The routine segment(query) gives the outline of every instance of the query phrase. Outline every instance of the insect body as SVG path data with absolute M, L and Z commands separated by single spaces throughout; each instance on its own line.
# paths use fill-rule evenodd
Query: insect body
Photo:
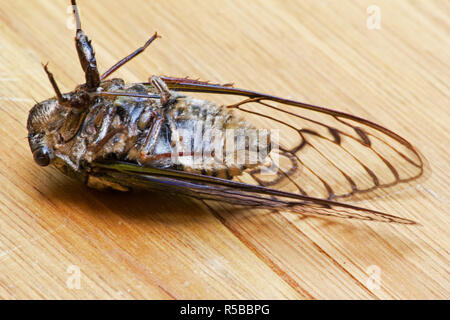
M 216 161 L 217 157 L 201 157 L 201 163 L 193 164 L 191 153 L 196 152 L 203 155 L 208 149 L 212 149 L 213 137 L 201 145 L 199 150 L 187 148 L 195 144 L 195 132 L 199 125 L 223 133 L 228 129 L 238 128 L 243 135 L 254 128 L 244 120 L 239 119 L 223 107 L 211 102 L 190 97 L 165 89 L 168 99 L 163 104 L 159 96 L 155 99 L 139 98 L 132 96 L 102 96 L 89 101 L 89 107 L 75 109 L 61 106 L 56 99 L 47 100 L 35 106 L 30 113 L 28 128 L 31 133 L 39 132 L 45 127 L 45 134 L 30 134 L 30 143 L 38 164 L 46 165 L 51 161 L 65 172 L 73 171 L 74 175 L 83 170 L 83 165 L 102 160 L 120 160 L 160 168 L 169 168 L 227 178 L 233 177 L 252 165 L 247 162 L 240 165 L 236 162 L 228 163 Z M 165 85 L 159 78 L 154 77 L 154 85 L 137 84 L 125 85 L 121 79 L 106 80 L 101 82 L 97 90 L 117 93 L 150 95 L 158 93 L 156 87 Z M 101 184 L 98 178 L 86 177 L 89 185 L 99 188 Z M 221 150 L 225 153 L 225 135 L 223 134 L 219 143 Z M 62 96 L 69 101 L 79 93 Z M 116 185 L 122 191 L 125 187 Z M 115 186 L 108 182 L 107 187 Z M 174 159 L 175 152 L 179 156 Z M 237 152 L 235 147 L 232 151 Z
M 414 223 L 412 221 L 383 213 L 338 202 L 334 200 L 412 180 L 420 176 L 423 170 L 423 162 L 418 153 L 407 141 L 389 130 L 362 118 L 336 111 L 242 89 L 182 78 L 152 76 L 149 82 L 129 84 L 120 79 L 105 79 L 112 73 L 144 50 L 157 38 L 157 34 L 151 37 L 144 46 L 120 61 L 101 76 L 98 71 L 94 53 L 90 42 L 82 30 L 75 1 L 71 0 L 77 22 L 76 47 L 87 81 L 68 94 L 61 93 L 52 74 L 44 67 L 57 96 L 37 104 L 30 110 L 27 127 L 30 147 L 36 162 L 41 166 L 54 165 L 66 174 L 82 180 L 89 186 L 100 189 L 109 188 L 125 191 L 135 188 L 172 192 L 200 199 L 220 200 L 243 205 L 319 215 L 403 223 Z M 269 122 L 271 126 L 289 130 L 291 135 L 282 137 L 276 151 L 271 143 L 272 135 L 268 130 L 257 130 L 249 121 L 236 114 L 239 110 L 246 118 L 257 117 Z M 206 100 L 190 97 L 186 92 L 198 92 L 246 97 L 235 104 L 222 105 Z M 278 165 L 276 173 L 265 177 L 258 173 L 269 157 L 273 160 L 275 152 L 284 160 L 284 164 Z M 252 177 L 255 183 L 249 184 L 238 182 L 232 179 L 244 173 Z M 362 153 L 373 155 L 374 161 L 363 161 Z M 295 187 L 295 192 L 283 191 L 278 185 Z M 239 161 L 235 161 L 241 152 L 245 154 Z

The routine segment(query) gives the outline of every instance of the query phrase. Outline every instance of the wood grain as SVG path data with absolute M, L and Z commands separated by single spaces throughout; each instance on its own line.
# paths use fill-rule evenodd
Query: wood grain
M 93 41 L 100 68 L 104 70 L 144 42 L 156 30 L 163 36 L 144 54 L 116 73 L 129 82 L 143 81 L 153 74 L 194 77 L 223 83 L 234 82 L 237 86 L 347 111 L 378 122 L 400 134 L 417 146 L 429 162 L 428 179 L 400 192 L 367 201 L 362 205 L 419 221 L 419 227 L 309 218 L 303 220 L 289 213 L 261 214 L 255 212 L 233 213 L 230 208 L 214 207 L 183 199 L 145 193 L 124 194 L 95 192 L 69 179 L 52 168 L 41 168 L 34 164 L 26 138 L 26 118 L 31 105 L 54 95 L 40 64 L 48 61 L 63 91 L 70 91 L 84 79 L 73 45 L 73 31 L 65 26 L 70 20 L 66 1 L 3 0 L 0 9 L 0 253 L 0 299 L 94 298 L 117 299 L 337 299 L 450 299 L 449 266 L 449 132 L 450 118 L 449 105 L 450 7 L 448 1 L 375 1 L 381 11 L 381 29 L 369 30 L 366 24 L 369 14 L 365 11 L 374 1 L 202 1 L 198 0 L 132 1 L 79 1 L 84 29 Z M 80 289 L 70 288 L 73 266 L 81 271 Z M 371 270 L 379 270 L 380 287 L 370 285 Z

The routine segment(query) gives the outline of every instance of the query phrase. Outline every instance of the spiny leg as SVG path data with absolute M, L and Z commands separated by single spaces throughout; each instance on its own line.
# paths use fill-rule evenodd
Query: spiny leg
M 172 153 L 154 154 L 154 152 L 162 126 L 164 123 L 165 118 L 155 111 L 150 111 L 152 115 L 152 123 L 145 140 L 139 153 L 139 161 L 143 164 L 147 164 L 161 159 L 170 158 L 174 155 Z M 189 155 L 193 156 L 195 154 L 192 152 L 179 152 L 174 156 L 179 156 L 181 157 Z
M 203 85 L 217 87 L 229 87 L 231 88 L 235 85 L 232 83 L 219 84 L 217 83 L 212 83 L 209 81 L 204 81 L 197 79 L 192 79 L 188 77 L 184 77 L 184 78 L 161 75 L 160 77 L 165 83 L 170 84 L 184 84 Z
M 122 59 L 110 68 L 102 75 L 100 79 L 103 80 L 107 78 L 110 75 L 117 70 L 122 66 L 144 51 L 155 39 L 160 38 L 156 32 L 155 33 L 144 45 L 133 52 L 124 58 Z
M 67 100 L 63 97 L 59 88 L 55 80 L 53 75 L 48 69 L 48 64 L 43 65 L 43 67 L 53 88 L 54 90 L 59 104 L 63 105 Z
M 164 107 L 172 97 L 172 94 L 168 88 L 166 84 L 160 77 L 156 76 L 151 76 L 150 81 L 151 85 L 157 90 L 160 96 L 161 105 Z
M 66 99 L 61 93 L 59 88 L 53 75 L 48 69 L 48 67 L 46 63 L 43 67 L 54 90 L 59 104 L 63 106 L 75 109 L 81 109 L 81 110 L 85 109 L 87 103 L 89 99 L 90 98 L 82 93 L 72 96 L 71 100 Z
M 146 139 L 139 154 L 139 160 L 144 163 L 150 161 L 152 157 L 152 154 L 156 146 L 157 138 L 164 122 L 164 118 L 160 114 L 155 111 L 150 111 L 152 114 L 152 123 L 150 128 L 147 134 Z
M 110 141 L 116 134 L 124 132 L 127 132 L 127 129 L 123 126 L 119 126 L 121 127 L 115 128 L 109 132 L 98 142 L 94 144 L 91 144 L 88 148 L 88 150 L 92 150 L 94 153 L 98 153 L 102 149 L 104 145 Z
M 81 28 L 80 16 L 79 15 L 76 3 L 76 0 L 71 0 L 72 8 L 73 12 L 76 22 L 76 35 L 75 40 L 76 48 L 82 68 L 85 74 L 86 82 L 86 86 L 92 91 L 96 89 L 100 84 L 100 78 L 99 73 L 97 68 L 97 64 L 93 48 L 90 41 Z

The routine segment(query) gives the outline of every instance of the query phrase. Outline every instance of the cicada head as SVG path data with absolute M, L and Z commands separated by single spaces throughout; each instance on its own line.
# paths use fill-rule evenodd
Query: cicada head
M 56 93 L 56 98 L 50 99 L 36 104 L 30 111 L 27 124 L 29 144 L 35 160 L 40 166 L 46 166 L 50 164 L 55 157 L 55 148 L 62 142 L 66 142 L 74 137 L 78 130 L 90 102 L 90 98 L 87 92 L 93 92 L 99 87 L 101 83 L 94 52 L 90 41 L 81 29 L 81 24 L 75 0 L 71 0 L 73 12 L 76 20 L 77 30 L 75 38 L 75 42 L 80 62 L 86 77 L 86 83 L 79 86 L 73 92 L 62 95 L 52 74 L 44 64 L 44 69 Z
M 60 138 L 57 130 L 63 125 L 65 117 L 67 116 L 67 110 L 61 106 L 56 99 L 50 99 L 45 101 L 38 103 L 30 110 L 27 123 L 29 145 L 35 161 L 39 166 L 46 166 L 50 164 L 54 158 L 55 145 L 59 142 Z

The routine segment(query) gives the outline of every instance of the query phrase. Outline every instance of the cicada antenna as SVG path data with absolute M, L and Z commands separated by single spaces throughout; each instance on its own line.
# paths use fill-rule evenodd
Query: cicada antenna
M 98 71 L 97 64 L 94 51 L 92 47 L 91 42 L 88 38 L 83 31 L 81 27 L 81 22 L 76 2 L 76 0 L 71 0 L 72 10 L 75 18 L 76 24 L 76 32 L 75 41 L 77 52 L 79 57 L 80 63 L 85 74 L 87 88 L 91 91 L 94 91 L 100 84 L 100 76 Z

